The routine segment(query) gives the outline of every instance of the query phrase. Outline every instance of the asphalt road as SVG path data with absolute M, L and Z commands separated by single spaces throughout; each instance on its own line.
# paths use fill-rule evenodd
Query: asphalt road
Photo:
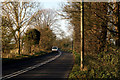
M 72 53 L 62 52 L 62 53 L 59 57 L 52 61 L 45 64 L 34 69 L 30 70 L 26 72 L 10 78 L 8 79 L 5 80 L 41 80 L 58 79 L 56 80 L 61 79 L 67 79 L 72 68 L 73 64 L 73 57 Z M 7 66 L 3 65 L 3 76 L 8 75 L 12 73 L 26 68 L 30 66 L 32 66 L 36 64 L 41 63 L 45 61 L 55 57 L 56 56 L 60 54 L 58 53 L 51 53 L 51 54 L 41 57 L 40 57 L 26 61 L 20 64 L 18 64 L 12 65 L 14 64 Z

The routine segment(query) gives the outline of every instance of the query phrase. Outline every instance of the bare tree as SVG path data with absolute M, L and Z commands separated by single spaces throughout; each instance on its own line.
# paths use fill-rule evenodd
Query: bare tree
M 38 30 L 41 28 L 48 26 L 50 27 L 56 25 L 56 21 L 58 20 L 57 15 L 55 11 L 50 9 L 43 9 L 45 10 L 40 10 L 37 12 L 36 13 L 34 16 L 34 17 L 31 22 Z
M 8 18 L 9 16 L 10 21 L 12 21 L 13 22 L 11 30 L 15 31 L 14 32 L 14 38 L 17 44 L 18 44 L 17 47 L 19 47 L 19 52 L 18 52 L 20 55 L 20 38 L 22 31 L 23 33 L 25 29 L 29 24 L 30 26 L 29 22 L 32 20 L 33 16 L 31 15 L 35 14 L 33 12 L 33 8 L 34 10 L 37 6 L 35 2 L 16 2 L 12 1 L 14 2 L 2 2 L 2 10 L 3 14 L 7 16 Z
M 42 9 L 44 10 L 40 10 L 37 12 L 36 13 L 30 23 L 31 24 L 35 27 L 33 28 L 35 28 L 40 31 L 41 35 L 40 44 L 39 42 L 41 50 L 42 48 L 47 50 L 52 48 L 50 47 L 53 46 L 53 42 L 56 38 L 55 34 L 53 33 L 53 29 L 52 29 L 54 25 L 55 27 L 56 23 L 56 22 L 58 19 L 57 15 L 55 11 L 50 9 Z

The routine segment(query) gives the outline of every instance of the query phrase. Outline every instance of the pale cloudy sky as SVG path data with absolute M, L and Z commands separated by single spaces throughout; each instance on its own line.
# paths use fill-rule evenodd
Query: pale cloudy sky
M 41 2 L 42 8 L 49 9 L 53 9 L 58 11 L 62 9 L 60 9 L 61 7 L 60 6 L 61 2 L 59 1 L 53 1 L 55 2 L 51 1 L 52 2 L 48 1 L 48 3 L 46 0 L 45 2 Z M 67 27 L 68 26 L 68 22 L 67 24 L 66 20 L 61 20 L 61 19 L 57 22 L 60 24 L 59 28 L 60 28 L 65 32 L 65 36 L 67 36 L 72 34 L 73 33 L 69 31 Z M 63 2 L 61 3 L 66 3 L 64 2 Z

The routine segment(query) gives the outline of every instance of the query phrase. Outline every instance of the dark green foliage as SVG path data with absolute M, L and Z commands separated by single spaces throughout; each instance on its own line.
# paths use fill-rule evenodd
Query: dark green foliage
M 75 57 L 75 64 L 78 64 L 80 67 L 80 54 L 79 54 L 75 52 L 74 51 Z
M 30 41 L 32 44 L 32 45 L 39 44 L 40 36 L 40 32 L 38 30 L 34 29 L 31 29 L 27 31 L 26 36 L 26 40 Z
M 97 55 L 92 55 L 90 54 L 85 56 L 85 65 L 87 68 L 88 69 L 84 71 L 80 71 L 79 61 L 80 55 L 79 56 L 76 52 L 75 55 L 75 64 L 73 68 L 73 70 L 70 75 L 69 77 L 72 78 L 120 78 L 120 54 L 119 55 L 120 49 L 116 49 L 118 48 L 114 46 L 112 47 L 108 45 L 109 47 L 108 46 L 108 51 L 104 51 L 100 53 Z
M 61 50 L 69 52 L 72 52 L 72 39 L 71 41 L 70 37 L 65 37 L 67 38 L 63 38 L 55 41 L 57 42 L 54 43 L 54 45 L 58 46 Z M 59 44 L 58 45 L 58 43 L 59 43 Z
M 31 53 L 32 44 L 33 45 L 39 44 L 40 36 L 40 32 L 38 30 L 34 29 L 29 29 L 26 33 L 25 37 L 24 38 L 24 53 L 28 53 L 26 54 Z

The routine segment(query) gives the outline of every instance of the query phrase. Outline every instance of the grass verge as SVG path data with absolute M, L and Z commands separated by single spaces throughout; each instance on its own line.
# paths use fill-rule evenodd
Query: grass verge
M 89 54 L 89 53 L 84 56 L 85 62 L 84 61 L 84 66 L 86 69 L 85 71 L 81 71 L 80 68 L 80 54 L 79 54 L 75 52 L 74 53 L 75 59 L 75 63 L 71 72 L 69 76 L 69 79 L 72 80 L 78 80 L 82 78 L 120 78 L 120 49 L 117 49 L 117 48 L 113 46 L 114 47 L 109 47 L 108 50 L 104 51 L 100 53 L 94 54 Z
M 15 57 L 9 58 L 2 58 L 2 64 L 4 64 L 13 63 L 18 61 L 22 61 L 33 58 L 44 55 L 48 54 L 46 53 L 48 52 L 41 51 L 36 53 L 35 53 L 31 55 L 29 54 L 30 55 L 24 54 L 16 55 Z

